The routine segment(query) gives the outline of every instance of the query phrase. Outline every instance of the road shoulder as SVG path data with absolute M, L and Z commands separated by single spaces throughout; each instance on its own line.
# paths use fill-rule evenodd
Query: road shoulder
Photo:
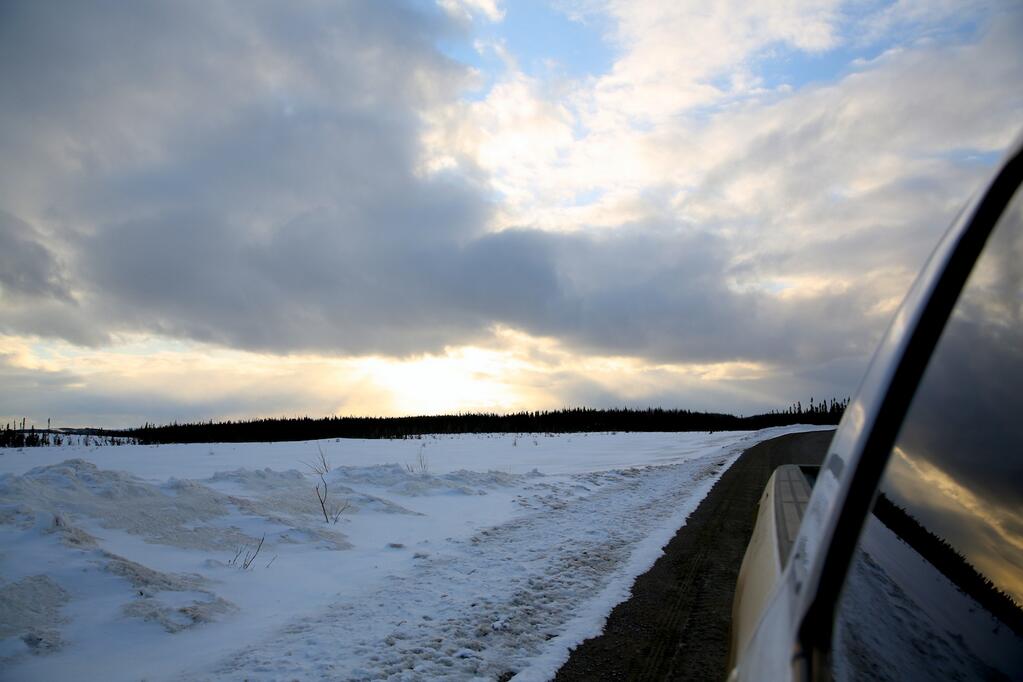
M 750 448 L 729 468 L 666 547 L 662 556 L 650 570 L 636 579 L 630 598 L 613 609 L 602 634 L 578 645 L 558 673 L 555 680 L 712 680 L 725 678 L 734 587 L 745 549 L 751 536 L 759 498 L 774 468 L 784 464 L 820 464 L 834 431 L 819 431 L 785 435 Z

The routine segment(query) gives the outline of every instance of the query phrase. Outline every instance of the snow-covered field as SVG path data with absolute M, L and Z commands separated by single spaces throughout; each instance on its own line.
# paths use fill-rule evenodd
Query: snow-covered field
M 459 436 L 401 440 L 353 440 L 277 443 L 0 449 L 0 679 L 476 679 L 547 680 L 563 662 L 572 646 L 600 631 L 611 608 L 627 597 L 634 578 L 652 565 L 667 542 L 739 453 L 756 443 L 786 432 L 815 430 L 806 425 L 753 432 Z M 337 522 L 326 521 L 314 488 L 319 479 L 306 464 L 318 463 L 321 449 L 332 468 L 325 477 L 328 512 L 343 509 Z

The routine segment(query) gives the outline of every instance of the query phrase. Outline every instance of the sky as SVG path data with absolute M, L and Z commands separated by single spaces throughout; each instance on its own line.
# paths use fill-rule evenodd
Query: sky
M 127 426 L 150 422 L 294 415 L 391 415 L 551 409 L 566 406 L 662 406 L 749 414 L 854 393 L 881 333 L 936 241 L 1023 128 L 1023 4 L 964 0 L 697 2 L 638 0 L 443 0 L 302 2 L 0 2 L 0 418 L 67 426 Z

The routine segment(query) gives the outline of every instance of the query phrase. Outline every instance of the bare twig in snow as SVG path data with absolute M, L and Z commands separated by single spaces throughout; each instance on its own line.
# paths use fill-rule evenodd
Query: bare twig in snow
M 331 471 L 331 467 L 322 449 L 318 445 L 319 460 L 311 464 L 305 463 L 319 478 L 320 482 L 314 488 L 318 500 L 326 523 L 337 523 L 344 511 L 348 509 L 350 505 L 347 501 L 340 505 L 328 505 L 328 485 L 325 476 Z
M 258 544 L 255 549 L 251 554 L 247 553 L 242 565 L 243 570 L 248 570 L 259 553 L 264 542 L 265 538 L 265 533 L 261 538 Z
M 241 568 L 248 571 L 261 549 L 265 540 L 265 533 L 256 545 L 254 550 L 251 550 L 247 544 L 239 546 L 233 558 L 227 562 L 227 566 L 238 566 L 241 559 Z
M 417 457 L 417 462 L 414 464 L 405 463 L 405 469 L 411 474 L 415 474 L 424 475 L 428 474 L 429 470 L 428 460 L 423 452 L 425 444 L 420 446 Z
M 236 553 L 232 559 L 227 562 L 227 566 L 232 566 L 236 565 L 238 559 L 241 555 L 245 548 L 245 546 L 243 545 L 237 549 Z
M 315 485 L 315 491 L 326 523 L 330 523 L 330 519 L 328 515 L 326 507 L 327 493 L 327 485 L 324 479 L 323 482 L 323 489 L 321 494 L 320 484 Z
M 345 511 L 350 507 L 350 503 L 346 501 L 342 504 L 336 506 L 333 510 L 332 519 L 335 524 L 337 523 L 344 511 Z

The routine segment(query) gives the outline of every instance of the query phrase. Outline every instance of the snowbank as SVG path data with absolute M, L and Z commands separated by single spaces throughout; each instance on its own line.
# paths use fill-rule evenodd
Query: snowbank
M 765 438 L 814 427 L 796 427 L 751 433 L 429 437 L 421 440 L 48 448 L 0 451 L 0 679 L 309 679 L 494 679 L 515 673 L 522 680 L 549 679 L 578 642 L 599 632 L 612 607 L 628 596 L 633 579 L 655 562 L 666 542 L 740 452 Z M 326 521 L 314 488 L 326 486 L 329 506 L 344 510 L 337 523 Z M 321 449 L 333 466 L 321 479 L 304 463 L 317 461 Z

